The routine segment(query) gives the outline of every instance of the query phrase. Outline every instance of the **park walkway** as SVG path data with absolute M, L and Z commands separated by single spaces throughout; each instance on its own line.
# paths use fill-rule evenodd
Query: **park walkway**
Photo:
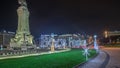
M 98 55 L 96 56 L 98 57 L 93 58 L 93 59 L 88 61 L 88 62 L 77 67 L 75 68 L 120 68 L 120 48 L 113 48 L 115 47 L 109 48 L 110 47 L 106 48 L 108 47 L 103 47 L 100 51 Z
M 105 68 L 107 64 L 109 59 L 105 59 L 108 58 L 108 57 L 106 53 L 107 52 L 101 51 L 100 51 L 98 55 L 96 57 L 84 64 L 79 66 L 80 67 L 75 67 L 78 68 Z

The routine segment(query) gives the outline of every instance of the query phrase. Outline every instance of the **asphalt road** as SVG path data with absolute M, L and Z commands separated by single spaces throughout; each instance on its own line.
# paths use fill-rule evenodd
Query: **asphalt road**
M 106 67 L 107 68 L 120 68 L 120 48 L 103 48 L 104 51 L 108 53 L 106 54 L 109 54 L 110 58 L 108 63 Z

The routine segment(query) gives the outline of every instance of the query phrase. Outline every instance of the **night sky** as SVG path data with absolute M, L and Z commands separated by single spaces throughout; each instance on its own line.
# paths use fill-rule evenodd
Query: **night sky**
M 46 34 L 55 33 L 59 34 L 66 33 L 80 33 L 95 34 L 99 34 L 106 29 L 111 30 L 120 30 L 120 3 L 114 0 L 99 0 L 101 1 L 95 0 L 27 0 L 28 6 L 28 8 L 30 12 L 30 29 L 31 33 L 35 36 L 39 36 L 41 34 Z M 18 1 L 16 0 L 4 0 L 0 1 L 0 30 L 2 30 L 4 29 L 8 31 L 13 31 L 15 32 L 17 28 L 17 13 L 16 11 L 19 6 Z

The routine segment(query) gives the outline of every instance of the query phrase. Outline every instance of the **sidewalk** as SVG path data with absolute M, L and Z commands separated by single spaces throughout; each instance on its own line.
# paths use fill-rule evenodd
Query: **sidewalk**
M 103 64 L 106 59 L 106 55 L 107 56 L 105 52 L 101 51 L 100 51 L 98 55 L 99 56 L 97 56 L 93 59 L 82 65 L 77 68 L 102 68 L 101 64 L 102 66 Z

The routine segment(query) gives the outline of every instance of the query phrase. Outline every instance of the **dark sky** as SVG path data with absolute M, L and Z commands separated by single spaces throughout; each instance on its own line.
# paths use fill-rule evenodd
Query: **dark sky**
M 115 0 L 99 0 L 101 1 L 95 0 L 27 0 L 28 6 L 28 8 L 30 12 L 30 29 L 32 34 L 36 36 L 41 35 L 39 34 L 57 33 L 81 33 L 94 34 L 98 34 L 104 30 L 109 28 L 111 30 L 120 30 L 120 3 Z M 17 27 L 17 15 L 16 11 L 19 6 L 17 0 L 4 0 L 0 1 L 0 30 L 4 30 L 3 29 L 11 31 L 16 31 Z

